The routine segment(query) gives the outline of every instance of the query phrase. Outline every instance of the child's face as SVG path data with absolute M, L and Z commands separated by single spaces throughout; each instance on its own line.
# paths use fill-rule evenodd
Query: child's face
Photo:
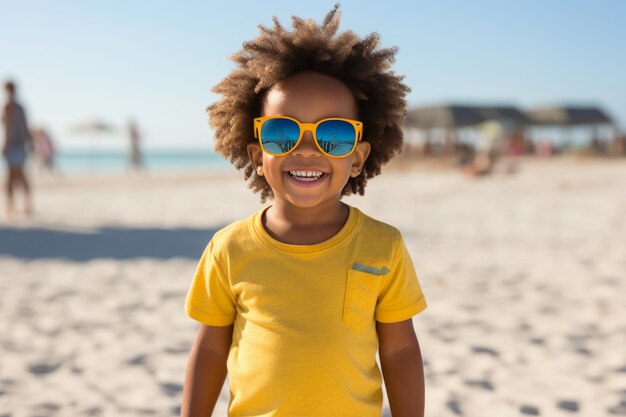
M 258 143 L 248 144 L 248 153 L 258 174 L 264 176 L 272 189 L 275 201 L 283 202 L 302 208 L 309 208 L 329 204 L 338 203 L 341 197 L 341 193 L 350 176 L 358 176 L 370 151 L 370 144 L 363 141 L 359 142 L 355 151 L 349 156 L 342 158 L 332 158 L 321 153 L 314 142 L 311 132 L 306 131 L 300 143 L 292 152 L 284 156 L 274 156 L 263 152 Z M 328 76 L 313 72 L 303 72 L 286 79 L 274 86 L 267 92 L 262 107 L 262 116 L 274 116 L 279 115 L 292 117 L 304 123 L 313 123 L 325 118 L 334 117 L 358 119 L 357 107 L 351 91 L 340 81 Z M 317 171 L 325 174 L 317 181 L 302 181 L 291 176 L 290 171 Z

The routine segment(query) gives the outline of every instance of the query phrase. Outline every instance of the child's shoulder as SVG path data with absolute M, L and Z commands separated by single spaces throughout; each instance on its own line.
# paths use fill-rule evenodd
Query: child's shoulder
M 392 259 L 396 259 L 397 255 L 402 252 L 403 247 L 405 247 L 402 235 L 399 229 L 385 222 L 360 212 L 361 224 L 353 242 L 358 249 L 359 256 L 364 259 L 371 260 L 380 259 L 381 264 L 389 267 L 388 262 Z
M 391 241 L 396 242 L 400 241 L 402 238 L 401 232 L 395 227 L 389 224 L 370 216 L 355 208 L 362 218 L 362 225 L 361 230 L 364 236 L 371 240 Z
M 246 218 L 235 221 L 227 225 L 216 231 L 214 235 L 214 239 L 223 239 L 225 240 L 230 239 L 242 232 L 244 232 L 248 229 L 249 225 L 252 220 L 254 214 Z
M 401 237 L 400 231 L 395 227 L 391 225 L 366 214 L 356 208 L 353 208 L 358 212 L 362 219 L 362 230 L 377 235 L 385 236 L 389 238 L 397 239 Z
M 210 245 L 212 246 L 214 254 L 215 253 L 234 250 L 238 247 L 246 246 L 252 237 L 252 227 L 255 216 L 259 213 L 254 213 L 246 218 L 234 222 L 216 231 L 211 239 Z

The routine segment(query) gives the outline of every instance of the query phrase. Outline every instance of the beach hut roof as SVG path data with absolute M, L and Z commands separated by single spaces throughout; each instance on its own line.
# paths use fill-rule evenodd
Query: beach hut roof
M 501 120 L 523 125 L 529 124 L 530 122 L 524 113 L 512 106 L 476 106 L 449 104 L 436 106 L 419 107 L 408 111 L 406 121 L 407 126 L 425 129 L 432 128 L 454 128 L 474 126 L 490 120 Z
M 613 124 L 612 120 L 601 108 L 590 106 L 586 107 L 580 106 L 554 106 L 550 107 L 532 108 L 525 113 L 534 124 L 545 125 L 560 125 L 565 126 L 580 125 L 603 124 Z

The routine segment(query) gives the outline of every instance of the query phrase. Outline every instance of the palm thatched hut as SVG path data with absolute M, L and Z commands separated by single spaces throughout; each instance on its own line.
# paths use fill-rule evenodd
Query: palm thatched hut
M 551 106 L 553 107 L 542 107 L 529 109 L 526 114 L 533 124 L 538 125 L 577 126 L 580 125 L 602 125 L 607 124 L 612 125 L 613 121 L 603 110 L 597 107 Z
M 526 112 L 527 117 L 531 120 L 533 127 L 531 131 L 534 141 L 550 141 L 563 148 L 584 148 L 604 152 L 608 151 L 610 143 L 619 136 L 619 129 L 611 117 L 602 109 L 596 106 L 580 106 L 564 105 L 562 106 L 555 106 L 532 108 Z
M 522 130 L 531 123 L 527 116 L 516 107 L 508 105 L 479 106 L 455 104 L 445 104 L 443 105 L 420 107 L 408 111 L 405 123 L 406 134 L 410 146 L 419 148 L 419 153 L 448 153 L 454 149 L 463 135 L 471 138 L 463 142 L 475 142 L 476 130 L 485 123 L 498 123 L 506 134 L 510 134 L 514 131 Z
M 405 122 L 405 135 L 409 148 L 419 154 L 450 153 L 460 144 L 474 149 L 485 136 L 487 130 L 493 132 L 494 125 L 499 127 L 499 137 L 490 141 L 500 147 L 514 140 L 527 149 L 531 149 L 534 144 L 547 143 L 553 148 L 561 149 L 576 148 L 592 149 L 605 153 L 624 153 L 626 146 L 612 146 L 621 137 L 618 127 L 610 116 L 598 106 L 580 106 L 568 105 L 532 108 L 524 112 L 513 105 L 484 105 L 445 104 L 420 107 L 409 110 Z

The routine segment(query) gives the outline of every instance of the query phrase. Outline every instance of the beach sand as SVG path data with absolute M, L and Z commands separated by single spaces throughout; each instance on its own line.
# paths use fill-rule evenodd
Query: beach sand
M 388 169 L 369 183 L 366 195 L 344 199 L 370 215 L 398 227 L 404 236 L 430 307 L 413 320 L 424 358 L 426 381 L 426 415 L 492 417 L 527 415 L 554 416 L 609 416 L 626 414 L 626 161 L 569 160 L 523 161 L 516 175 L 500 174 L 481 179 L 470 179 L 454 171 L 429 168 Z M 198 325 L 183 314 L 184 298 L 201 252 L 214 231 L 261 208 L 260 203 L 233 168 L 233 172 L 145 173 L 34 178 L 36 217 L 0 223 L 0 417 L 69 416 L 178 416 L 187 355 Z M 229 389 L 226 382 L 214 416 L 226 416 Z M 383 416 L 391 416 L 386 400 Z

